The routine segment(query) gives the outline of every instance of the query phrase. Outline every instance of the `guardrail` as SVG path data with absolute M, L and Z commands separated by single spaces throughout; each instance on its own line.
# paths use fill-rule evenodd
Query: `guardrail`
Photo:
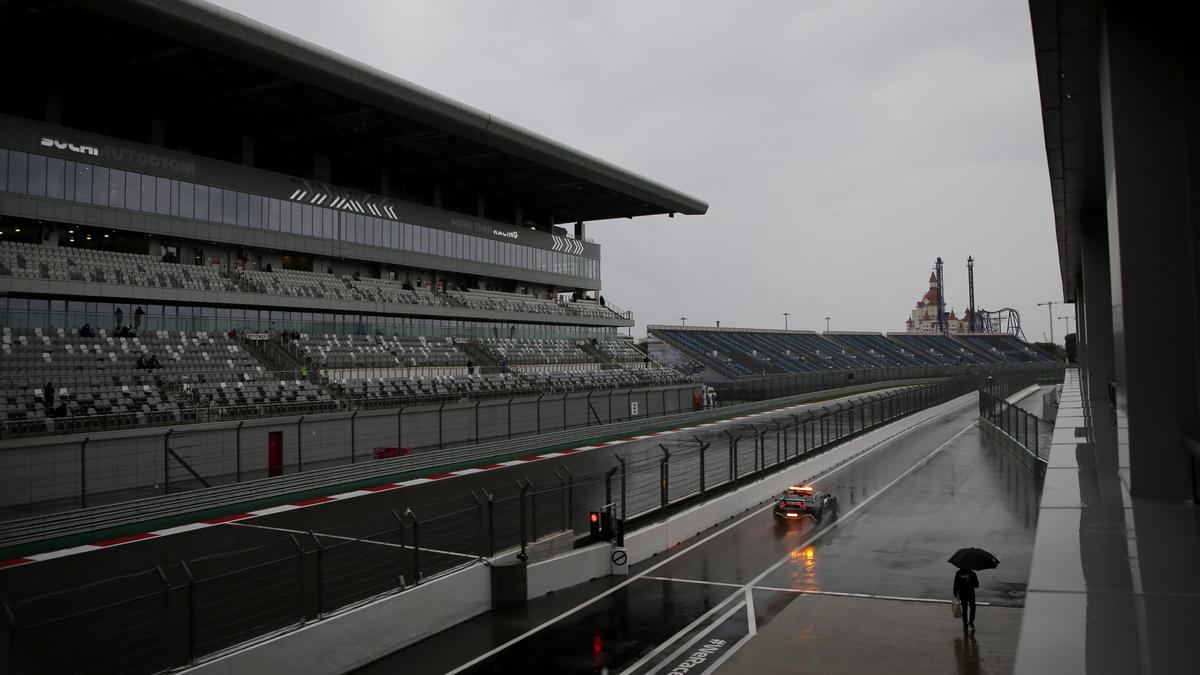
M 1040 438 L 1041 419 L 1016 405 L 1011 404 L 988 390 L 981 388 L 979 392 L 979 420 L 985 423 L 985 429 L 992 430 L 1001 433 L 1009 441 L 1025 451 L 1034 462 L 1031 468 L 1038 472 L 1046 466 L 1049 448 L 1042 448 Z
M 84 666 L 103 671 L 128 669 L 130 655 L 136 655 L 138 671 L 152 673 L 191 665 L 266 634 L 292 629 L 507 551 L 526 553 L 538 542 L 588 531 L 587 512 L 608 504 L 629 523 L 643 521 L 802 461 L 847 439 L 974 390 L 975 378 L 961 379 L 863 395 L 800 414 L 786 412 L 663 439 L 656 447 L 633 451 L 581 476 L 558 470 L 427 504 L 411 505 L 339 528 L 287 533 L 259 546 L 180 562 L 78 588 L 30 597 L 5 599 L 9 672 L 23 673 L 35 670 L 76 671 Z M 693 424 L 706 420 L 708 414 L 684 416 Z M 623 425 L 625 435 L 648 425 Z M 722 412 L 750 412 L 751 406 Z

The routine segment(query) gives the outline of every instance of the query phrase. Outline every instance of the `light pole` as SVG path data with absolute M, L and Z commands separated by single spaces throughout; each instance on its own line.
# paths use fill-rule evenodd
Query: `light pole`
M 788 330 L 788 317 L 790 316 L 790 312 L 781 313 L 785 320 L 785 331 Z
M 1037 303 L 1038 306 L 1047 306 L 1048 310 L 1048 316 L 1050 320 L 1050 342 L 1054 345 L 1053 323 L 1054 317 L 1052 310 L 1054 304 L 1062 304 L 1055 301 L 1049 301 L 1042 303 Z
M 720 326 L 720 320 L 716 320 L 716 327 L 719 328 Z
M 830 318 L 832 317 L 827 316 L 823 318 L 826 322 L 826 332 L 829 332 L 829 326 Z
M 681 324 L 686 327 L 686 323 L 687 317 L 680 317 Z
M 1058 319 L 1064 320 L 1064 341 L 1066 335 L 1069 334 L 1069 325 L 1068 321 L 1075 318 L 1072 316 L 1059 316 Z

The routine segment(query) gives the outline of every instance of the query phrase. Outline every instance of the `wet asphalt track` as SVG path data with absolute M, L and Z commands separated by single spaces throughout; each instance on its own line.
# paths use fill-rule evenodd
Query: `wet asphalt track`
M 999 569 L 982 573 L 978 602 L 1009 607 L 1021 607 L 1030 563 L 1040 487 L 1035 477 L 978 431 L 974 401 L 900 436 L 816 483 L 839 498 L 839 516 L 820 523 L 777 525 L 767 505 L 636 567 L 630 580 L 601 579 L 509 610 L 489 612 L 362 669 L 362 673 L 407 672 L 447 672 L 465 666 L 464 672 L 665 672 L 687 655 L 705 648 L 711 656 L 687 672 L 707 672 L 804 592 L 944 600 L 949 598 L 952 569 L 944 559 L 960 546 L 982 546 L 1003 560 Z

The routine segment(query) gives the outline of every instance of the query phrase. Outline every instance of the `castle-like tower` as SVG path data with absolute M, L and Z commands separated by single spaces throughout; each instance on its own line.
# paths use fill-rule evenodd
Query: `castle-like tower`
M 928 289 L 922 298 L 918 300 L 915 307 L 912 311 L 910 318 L 906 320 L 906 332 L 918 334 L 939 334 L 939 324 L 937 315 L 939 303 L 938 283 L 936 273 L 931 272 Z M 950 309 L 947 314 L 946 323 L 950 334 L 962 334 L 970 332 L 970 323 L 969 316 L 958 318 L 954 310 Z

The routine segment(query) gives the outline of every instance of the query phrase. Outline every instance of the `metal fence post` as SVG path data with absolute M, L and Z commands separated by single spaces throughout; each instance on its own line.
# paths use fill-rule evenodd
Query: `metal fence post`
M 571 517 L 573 514 L 573 474 L 565 465 L 562 468 L 567 480 L 566 487 L 566 507 L 567 511 L 566 515 L 567 529 L 573 530 L 571 523 Z
M 699 444 L 699 451 L 700 473 L 699 479 L 700 481 L 700 494 L 704 497 L 706 490 L 705 454 L 710 444 L 702 442 L 697 438 L 695 439 Z
M 80 460 L 80 508 L 86 508 L 87 502 L 87 484 L 86 461 L 86 449 L 91 437 L 86 437 L 81 441 L 79 454 Z
M 614 503 L 612 491 L 612 477 L 619 471 L 621 467 L 612 467 L 605 475 L 605 499 L 604 506 L 607 508 Z M 622 508 L 622 519 L 625 514 Z M 618 462 L 620 459 L 618 455 Z
M 542 431 L 541 428 L 541 404 L 544 394 L 539 394 L 536 404 L 536 412 L 537 434 L 540 435 Z
M 303 415 L 299 417 L 297 424 L 297 473 L 302 472 L 302 442 L 303 435 L 302 424 L 306 416 Z
M 235 482 L 240 483 L 241 479 L 242 451 L 241 453 L 241 433 L 245 420 L 241 420 L 236 427 L 235 432 L 235 450 L 236 454 L 235 461 Z
M 444 439 L 443 430 L 444 426 L 443 421 L 443 411 L 446 403 L 442 402 L 438 409 L 438 447 L 440 451 L 444 446 Z
M 477 445 L 481 441 L 480 434 L 480 406 L 482 402 L 482 399 L 478 399 L 474 408 L 474 440 Z
M 484 556 L 483 550 L 485 550 L 483 533 L 484 523 L 484 502 L 480 498 L 476 490 L 472 490 L 469 494 L 476 503 L 476 540 L 481 552 L 480 557 Z
M 729 452 L 728 459 L 728 469 L 730 482 L 735 481 L 735 453 L 736 445 L 735 440 L 731 432 L 727 430 L 723 430 L 723 433 L 727 436 Z
M 512 435 L 512 403 L 515 397 L 510 397 L 508 400 L 506 405 L 507 409 L 507 439 L 511 441 Z
M 568 522 L 568 514 L 566 502 L 567 498 L 565 491 L 565 479 L 557 468 L 553 473 L 558 480 L 560 496 L 560 505 L 562 526 L 560 531 L 566 531 Z
M 316 534 L 311 529 L 308 532 L 316 547 L 315 553 L 316 557 L 315 569 L 316 589 L 315 605 L 316 613 L 315 618 L 319 619 L 323 618 L 324 611 L 324 588 L 322 574 L 323 576 L 323 550 L 324 548 Z
M 421 577 L 419 563 L 419 522 L 411 508 L 407 508 L 405 512 L 405 517 L 409 519 L 411 523 L 413 534 L 413 560 L 412 564 L 414 585 L 419 584 Z
M 781 456 L 781 429 L 779 419 L 772 420 L 776 428 L 775 430 L 776 450 L 776 465 L 782 461 L 782 457 L 786 455 L 786 435 L 783 435 L 782 442 L 783 444 Z
M 664 456 L 660 460 L 660 508 L 665 510 L 668 502 L 669 461 L 671 454 L 663 444 L 658 444 Z
M 569 392 L 563 392 L 562 405 L 563 424 L 562 428 L 564 431 L 568 429 L 568 414 L 567 403 Z
M 614 455 L 620 465 L 620 487 L 621 509 L 621 519 L 625 520 L 627 516 L 627 467 L 626 462 L 621 455 Z
M 355 446 L 356 432 L 355 427 L 356 418 L 359 412 L 356 408 L 350 417 L 350 463 L 355 463 Z
M 397 412 L 397 448 L 404 447 L 402 435 L 402 417 L 405 407 L 401 406 Z
M 169 494 L 169 440 L 175 429 L 168 429 L 163 439 L 163 494 Z

